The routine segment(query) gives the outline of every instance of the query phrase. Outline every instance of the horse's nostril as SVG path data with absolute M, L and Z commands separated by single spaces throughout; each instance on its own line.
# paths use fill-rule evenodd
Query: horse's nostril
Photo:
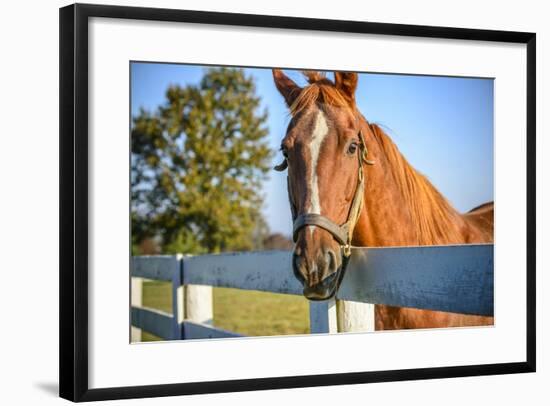
M 294 254 L 293 257 L 293 266 L 295 269 L 299 269 L 300 267 L 300 257 L 298 255 Z
M 296 277 L 301 283 L 305 283 L 305 277 L 303 273 L 302 274 L 303 260 L 299 255 L 294 254 L 292 262 L 293 272 Z
M 333 250 L 328 250 L 327 251 L 325 254 L 326 262 L 329 270 L 335 270 L 337 267 L 336 256 Z

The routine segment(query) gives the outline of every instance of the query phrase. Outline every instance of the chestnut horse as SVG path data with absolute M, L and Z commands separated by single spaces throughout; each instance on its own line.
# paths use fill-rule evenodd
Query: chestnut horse
M 367 121 L 357 109 L 355 99 L 358 77 L 357 73 L 335 72 L 333 82 L 320 72 L 310 71 L 303 72 L 309 84 L 301 88 L 279 69 L 273 69 L 274 83 L 290 110 L 291 120 L 281 145 L 284 161 L 274 169 L 281 170 L 288 168 L 288 190 L 293 216 L 295 245 L 292 264 L 294 273 L 304 286 L 304 295 L 311 300 L 325 300 L 335 295 L 349 257 L 351 245 L 373 247 L 489 243 L 493 241 L 493 203 L 487 203 L 465 214 L 458 213 L 426 178 L 414 169 L 401 154 L 396 146 L 380 127 Z M 481 325 L 493 324 L 493 318 L 444 312 L 375 305 L 375 329 L 422 328 Z

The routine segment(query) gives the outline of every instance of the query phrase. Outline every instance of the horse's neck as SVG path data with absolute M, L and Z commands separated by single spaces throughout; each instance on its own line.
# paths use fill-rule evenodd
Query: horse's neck
M 467 226 L 461 215 L 456 211 L 451 206 L 427 179 L 414 170 L 399 152 L 387 135 L 377 125 L 370 125 L 365 121 L 363 125 L 363 133 L 367 135 L 369 158 L 374 160 L 376 164 L 364 166 L 366 178 L 364 206 L 354 233 L 354 245 L 365 246 L 435 245 L 466 242 L 463 231 Z

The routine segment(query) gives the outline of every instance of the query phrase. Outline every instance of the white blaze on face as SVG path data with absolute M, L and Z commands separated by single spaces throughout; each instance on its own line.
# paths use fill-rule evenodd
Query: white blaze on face
M 321 210 L 319 196 L 317 169 L 319 155 L 322 144 L 328 132 L 328 127 L 324 112 L 319 111 L 316 118 L 315 125 L 309 145 L 310 155 L 310 175 L 309 182 L 310 199 L 306 208 L 306 213 L 317 214 L 321 214 Z M 312 234 L 315 227 L 309 226 L 310 233 Z

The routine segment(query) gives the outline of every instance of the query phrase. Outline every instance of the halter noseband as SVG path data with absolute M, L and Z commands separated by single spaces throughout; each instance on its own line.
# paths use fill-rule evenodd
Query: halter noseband
M 309 213 L 297 215 L 297 212 L 288 177 L 287 178 L 287 185 L 289 197 L 293 220 L 293 239 L 296 244 L 298 237 L 298 233 L 304 226 L 316 226 L 328 231 L 341 246 L 344 258 L 347 259 L 351 254 L 351 243 L 354 229 L 359 217 L 363 205 L 364 185 L 363 163 L 371 165 L 375 163 L 367 158 L 367 148 L 361 129 L 358 134 L 360 139 L 360 150 L 358 154 L 358 161 L 359 165 L 358 174 L 358 182 L 348 216 L 346 222 L 341 225 L 335 223 L 324 215 Z M 288 166 L 286 159 L 281 164 L 273 168 L 278 171 L 284 171 Z

